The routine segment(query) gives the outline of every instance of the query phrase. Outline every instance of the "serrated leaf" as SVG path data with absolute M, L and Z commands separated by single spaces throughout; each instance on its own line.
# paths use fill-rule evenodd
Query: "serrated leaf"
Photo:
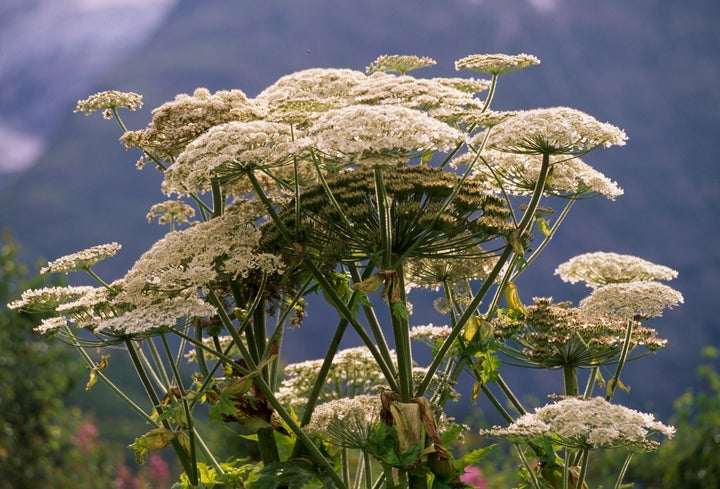
M 214 421 L 223 421 L 223 416 L 231 416 L 235 415 L 237 409 L 234 402 L 227 393 L 221 392 L 217 399 L 217 402 L 210 407 L 209 414 L 209 418 Z
M 457 462 L 457 466 L 463 467 L 476 464 L 482 460 L 487 457 L 490 452 L 497 444 L 494 444 L 489 446 L 474 450 L 463 455 Z
M 284 462 L 273 462 L 266 466 L 257 473 L 257 479 L 248 487 L 251 489 L 276 489 L 280 487 L 286 487 L 289 489 L 302 489 L 308 483 L 313 480 L 319 480 L 325 482 L 327 487 L 328 481 L 318 473 L 314 466 L 306 462 L 293 460 Z

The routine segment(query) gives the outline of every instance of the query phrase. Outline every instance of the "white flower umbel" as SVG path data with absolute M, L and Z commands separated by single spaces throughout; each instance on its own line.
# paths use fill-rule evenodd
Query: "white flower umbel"
M 532 195 L 536 187 L 542 164 L 542 157 L 538 155 L 508 153 L 488 149 L 474 166 L 473 178 L 481 181 L 496 192 L 503 191 L 512 195 Z M 584 198 L 601 195 L 613 200 L 623 194 L 623 190 L 613 181 L 578 158 L 569 158 L 565 156 L 552 156 L 550 160 L 551 170 L 544 189 L 544 194 L 570 198 Z M 453 164 L 469 163 L 475 157 L 471 151 L 457 158 Z
M 7 308 L 32 313 L 43 313 L 54 312 L 59 305 L 77 299 L 95 288 L 88 286 L 59 286 L 57 287 L 49 287 L 38 289 L 30 289 L 23 292 L 20 299 L 9 303 Z
M 375 73 L 364 82 L 355 87 L 351 94 L 357 103 L 372 105 L 394 105 L 426 111 L 432 116 L 455 113 L 472 108 L 478 109 L 482 107 L 483 101 L 473 97 L 473 93 L 456 88 L 446 80 L 417 78 L 410 76 L 397 76 L 384 73 Z
M 98 245 L 54 260 L 40 270 L 40 274 L 55 273 L 65 273 L 89 270 L 93 266 L 106 258 L 114 256 L 121 248 L 120 244 L 114 242 L 108 244 Z
M 278 256 L 256 252 L 261 232 L 254 225 L 258 216 L 256 206 L 250 202 L 241 201 L 228 207 L 223 215 L 181 231 L 171 232 L 154 244 L 150 250 L 143 254 L 124 278 L 125 284 L 122 295 L 130 302 L 135 302 L 131 297 L 147 295 L 149 289 L 165 294 L 176 294 L 184 290 L 194 291 L 219 280 L 246 277 L 253 269 L 270 274 L 281 273 L 283 266 Z
M 318 68 L 298 71 L 280 78 L 274 83 L 263 90 L 255 99 L 258 102 L 265 104 L 273 110 L 280 110 L 288 105 L 292 106 L 296 100 L 314 100 L 318 103 L 348 105 L 350 91 L 360 83 L 364 82 L 367 77 L 364 73 L 350 69 Z
M 582 300 L 579 305 L 581 311 L 589 316 L 608 316 L 620 319 L 631 320 L 643 320 L 648 318 L 661 316 L 665 309 L 670 309 L 684 302 L 682 294 L 669 286 L 653 281 L 635 281 L 624 283 L 613 283 L 597 288 L 587 297 Z
M 612 404 L 599 396 L 591 399 L 567 398 L 536 409 L 534 413 L 527 413 L 505 428 L 496 426 L 488 430 L 481 430 L 481 434 L 493 437 L 505 438 L 514 443 L 523 443 L 540 442 L 546 440 L 565 447 L 577 449 L 595 449 L 624 447 L 633 450 L 654 450 L 660 444 L 654 438 L 659 435 L 670 438 L 674 435 L 675 429 L 656 420 L 652 414 L 643 413 L 620 405 Z
M 635 256 L 606 252 L 592 252 L 576 256 L 558 266 L 555 271 L 555 275 L 559 275 L 563 281 L 571 283 L 583 282 L 588 286 L 594 288 L 613 283 L 622 283 L 635 281 L 670 280 L 677 277 L 678 272 L 668 267 L 656 264 Z
M 165 172 L 165 179 L 162 185 L 163 191 L 169 195 L 174 193 L 184 197 L 193 193 L 205 193 L 211 190 L 211 181 L 217 180 L 221 182 L 225 190 L 237 195 L 252 193 L 252 188 L 245 173 L 256 170 L 285 164 L 298 149 L 298 144 L 292 141 L 290 129 L 287 125 L 262 121 L 239 122 L 235 121 L 215 126 L 189 144 L 172 165 Z
M 150 222 L 154 219 L 157 218 L 159 224 L 179 224 L 188 223 L 190 218 L 194 217 L 195 211 L 193 207 L 181 201 L 173 200 L 169 200 L 153 205 L 147 215 L 148 222 Z
M 337 159 L 343 162 L 368 165 L 404 163 L 429 151 L 448 151 L 464 138 L 462 133 L 420 111 L 398 106 L 376 106 L 355 105 L 326 112 L 309 128 L 309 135 L 312 139 L 314 148 L 325 158 Z
M 87 115 L 99 110 L 104 110 L 103 116 L 108 119 L 112 117 L 112 110 L 123 108 L 133 111 L 143 107 L 142 96 L 133 92 L 123 92 L 111 90 L 97 93 L 92 95 L 86 99 L 78 101 L 74 112 L 81 112 Z
M 539 64 L 540 60 L 534 56 L 522 53 L 517 55 L 495 54 L 475 54 L 467 56 L 455 62 L 456 71 L 464 69 L 494 75 L 505 74 L 531 66 Z
M 348 69 L 314 68 L 296 72 L 282 77 L 261 92 L 254 100 L 267 107 L 268 113 L 266 120 L 277 122 L 289 123 L 299 127 L 305 127 L 317 118 L 319 114 L 328 110 L 343 107 L 354 103 L 350 94 L 351 90 L 367 78 L 363 72 Z
M 33 330 L 39 333 L 42 334 L 50 335 L 64 328 L 67 324 L 67 319 L 62 316 L 54 317 L 43 319 L 40 324 Z
M 494 127 L 487 144 L 488 148 L 511 153 L 528 154 L 581 155 L 599 147 L 608 147 L 625 144 L 627 137 L 622 130 L 608 123 L 601 123 L 591 116 L 578 110 L 565 107 L 554 107 L 521 111 Z
M 353 397 L 374 392 L 379 388 L 386 385 L 383 374 L 374 358 L 367 347 L 354 347 L 339 351 L 335 356 L 324 387 L 318 399 L 325 401 L 345 397 Z M 285 376 L 277 396 L 279 400 L 289 405 L 300 408 L 307 403 L 307 397 L 313 388 L 323 361 L 318 359 L 288 365 L 284 371 Z
M 446 339 L 450 334 L 452 330 L 449 326 L 436 326 L 431 323 L 426 325 L 421 325 L 412 327 L 409 334 L 411 339 L 428 339 L 432 341 L 441 341 Z
M 436 61 L 429 57 L 420 57 L 412 55 L 381 55 L 369 66 L 365 69 L 367 73 L 380 72 L 394 72 L 402 74 L 421 68 L 435 65 Z
M 379 420 L 380 407 L 381 407 L 379 395 L 359 395 L 354 397 L 343 398 L 332 400 L 317 406 L 313 412 L 310 422 L 305 426 L 305 430 L 320 433 L 326 433 L 330 425 L 334 422 L 344 424 L 350 429 L 356 424 L 367 426 Z
M 174 100 L 166 103 L 153 110 L 153 117 L 146 129 L 137 131 L 127 131 L 120 140 L 129 148 L 137 147 L 159 158 L 170 160 L 179 154 L 189 143 L 212 127 L 226 122 L 255 120 L 262 117 L 267 111 L 262 105 L 248 99 L 241 90 L 220 90 L 213 94 L 206 88 L 197 88 L 192 95 L 182 94 L 177 95 Z

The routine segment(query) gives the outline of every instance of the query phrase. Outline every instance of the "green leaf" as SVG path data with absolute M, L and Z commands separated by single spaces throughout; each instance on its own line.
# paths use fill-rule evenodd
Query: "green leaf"
M 465 454 L 456 462 L 458 466 L 463 467 L 476 464 L 482 460 L 487 457 L 490 452 L 497 444 L 494 444 L 489 446 L 472 451 Z
M 273 462 L 262 469 L 257 473 L 258 479 L 249 485 L 249 489 L 275 489 L 281 487 L 286 487 L 289 489 L 301 489 L 308 486 L 306 485 L 315 479 L 326 487 L 332 487 L 332 484 L 328 477 L 320 475 L 312 464 L 298 460 L 283 462 Z
M 177 435 L 177 432 L 171 430 L 163 427 L 159 427 L 149 431 L 148 433 L 136 439 L 133 444 L 129 445 L 129 448 L 135 452 L 136 460 L 138 464 L 144 464 L 145 458 L 149 452 L 161 449 L 169 445 Z
M 427 163 L 432 159 L 433 155 L 433 151 L 432 150 L 428 150 L 424 152 L 421 157 L 421 163 L 423 164 Z
M 216 403 L 210 407 L 209 413 L 209 418 L 214 421 L 223 421 L 223 416 L 235 416 L 237 409 L 230 395 L 226 392 L 221 391 Z
M 535 219 L 537 219 L 538 225 L 539 230 L 543 233 L 544 236 L 549 237 L 550 237 L 551 233 L 549 225 L 547 220 L 541 217 L 539 217 Z

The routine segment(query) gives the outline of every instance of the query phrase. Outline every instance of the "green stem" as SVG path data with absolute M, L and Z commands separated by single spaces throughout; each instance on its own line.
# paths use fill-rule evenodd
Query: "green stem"
M 578 385 L 577 370 L 574 366 L 568 365 L 564 365 L 563 370 L 564 390 L 566 396 L 573 396 L 573 397 L 578 395 Z
M 389 204 L 389 198 L 385 186 L 381 167 L 376 166 L 374 169 L 376 198 L 376 203 L 378 215 L 378 222 L 380 230 L 380 234 L 382 255 L 382 262 L 377 264 L 385 270 L 391 270 L 393 259 L 392 253 L 393 235 L 391 212 L 391 203 Z
M 362 450 L 362 455 L 364 464 L 365 484 L 365 489 L 372 489 L 373 485 L 372 477 L 372 468 L 371 464 L 370 455 L 366 452 Z
M 520 447 L 516 444 L 513 445 L 520 459 L 528 474 L 531 479 L 532 484 L 535 489 L 543 489 L 540 485 L 539 481 L 532 466 L 528 461 Z
M 300 426 L 305 426 L 311 421 L 312 414 L 326 382 L 334 357 L 338 350 L 341 341 L 347 328 L 348 320 L 341 319 L 336 329 L 321 366 L 317 374 L 317 377 L 308 398 L 300 424 Z M 300 456 L 301 443 L 297 442 L 293 448 L 292 458 L 296 458 Z
M 162 382 L 158 384 L 167 390 L 171 384 L 171 382 L 164 364 L 161 358 L 153 339 L 148 339 L 147 342 L 155 365 L 155 369 L 150 369 L 156 379 L 156 382 Z M 173 356 L 168 352 L 167 356 L 171 363 L 173 363 Z M 165 341 L 164 335 L 161 335 Z
M 274 393 L 262 376 L 256 376 L 255 384 L 269 403 L 302 443 L 314 461 L 323 467 L 340 489 L 345 489 L 344 485 L 331 465 L 309 438 L 302 428 L 296 423 L 294 418 L 275 397 Z M 224 325 L 231 335 L 247 364 L 249 371 L 257 371 L 257 365 L 253 360 L 234 327 L 231 320 L 224 309 L 222 308 L 214 291 L 208 290 L 208 298 L 212 304 L 216 306 L 220 318 Z M 249 373 L 243 369 L 235 362 L 231 360 L 228 364 L 245 376 Z
M 614 395 L 614 391 L 620 380 L 620 375 L 625 364 L 629 353 L 635 320 L 629 319 L 627 325 L 626 334 L 620 356 L 617 365 L 615 373 L 612 378 L 608 382 L 606 396 L 606 400 L 610 401 Z
M 391 389 L 397 392 L 400 389 L 393 374 L 395 370 L 385 362 L 385 358 L 379 351 L 377 346 L 356 318 L 352 311 L 339 295 L 324 275 L 311 260 L 305 262 L 309 271 L 314 277 L 326 295 L 328 302 L 337 309 L 341 317 L 348 320 L 376 361 Z
M 390 353 L 390 349 L 372 305 L 367 305 L 363 304 L 362 308 L 379 351 L 392 374 L 393 378 L 397 378 L 393 360 Z M 368 265 L 361 276 L 355 266 L 348 266 L 351 276 L 355 283 L 359 283 L 370 277 L 374 269 L 373 265 Z
M 496 409 L 507 422 L 512 423 L 514 419 L 503 406 L 498 400 L 497 398 L 487 386 L 486 384 L 481 385 L 481 389 L 486 396 L 490 401 Z
M 616 482 L 613 489 L 620 489 L 622 486 L 622 481 L 630 464 L 631 460 L 633 456 L 633 452 L 628 451 L 626 457 L 618 475 Z
M 257 431 L 258 445 L 262 462 L 266 466 L 274 462 L 278 462 L 280 459 L 277 444 L 274 435 L 274 429 L 269 427 L 267 428 L 262 428 Z
M 518 276 L 525 269 L 533 262 L 550 242 L 559 227 L 567 216 L 575 201 L 574 199 L 568 202 L 558 216 L 555 222 L 549 231 L 549 235 L 545 236 L 543 240 L 525 260 L 525 266 L 512 275 L 511 280 L 515 281 Z
M 125 403 L 148 423 L 158 428 L 159 424 L 138 405 L 130 398 L 105 375 L 101 371 L 96 371 L 97 377 L 107 386 Z M 65 328 L 72 344 L 83 358 L 89 368 L 93 368 L 96 366 L 94 362 L 82 346 L 77 341 L 76 337 L 70 328 L 66 324 Z
M 512 391 L 508 385 L 504 380 L 502 376 L 498 375 L 497 383 L 500 387 L 503 392 L 516 410 L 517 410 L 520 415 L 524 415 L 527 412 Z
M 190 453 L 190 460 L 193 466 L 197 466 L 196 441 L 194 434 L 194 426 L 192 414 L 186 397 L 186 393 L 180 373 L 173 359 L 173 354 L 165 334 L 161 334 L 161 339 L 166 355 L 169 359 L 176 385 L 180 393 L 180 402 L 182 403 L 185 420 L 184 427 L 188 433 Z
M 131 340 L 125 340 L 126 347 L 139 378 L 155 410 L 158 414 L 162 414 L 160 407 L 160 401 L 149 378 L 143 368 L 142 362 L 139 357 Z M 183 447 L 176 437 L 171 442 L 176 453 L 191 484 L 198 485 L 198 479 L 197 466 L 189 460 Z M 162 422 L 163 428 L 173 431 L 168 421 L 164 419 Z
M 498 74 L 492 74 L 491 82 L 485 102 L 480 112 L 485 112 L 489 107 L 495 93 L 498 79 Z
M 310 393 L 304 409 L 303 416 L 301 420 L 301 426 L 305 426 L 309 423 L 315 406 L 326 383 L 327 378 L 332 365 L 333 360 L 338 350 L 348 324 L 347 320 L 342 319 L 338 324 L 321 366 L 317 374 L 316 380 Z
M 200 372 L 206 380 L 210 376 L 205 357 L 205 351 L 201 348 L 196 348 L 196 358 Z M 198 321 L 195 321 L 193 325 L 195 339 L 198 343 L 202 344 L 202 328 L 199 327 Z
M 296 423 L 294 418 L 275 397 L 273 392 L 263 378 L 258 376 L 255 384 L 266 398 L 272 407 L 304 446 L 312 460 L 321 466 L 322 470 L 330 476 L 339 489 L 347 489 L 347 488 L 330 463 L 311 440 L 302 428 Z
M 337 213 L 340 218 L 343 222 L 344 228 L 350 231 L 353 235 L 354 241 L 358 243 L 359 238 L 355 233 L 355 228 L 348 218 L 336 199 L 325 178 L 316 159 L 312 158 L 314 163 L 318 180 L 323 188 L 328 199 L 331 205 Z M 296 202 L 299 202 L 299 198 L 296 196 Z M 295 211 L 299 214 L 299 211 Z
M 341 459 L 342 475 L 343 481 L 347 487 L 350 487 L 350 472 L 348 452 L 347 448 L 343 447 L 341 450 Z
M 391 300 L 392 302 L 393 298 L 389 296 L 388 301 L 389 303 L 397 357 L 399 382 L 400 386 L 400 396 L 402 402 L 409 402 L 413 394 L 412 385 L 412 367 L 413 363 L 409 327 L 408 316 L 393 313 Z M 399 300 L 404 307 L 406 304 L 405 287 L 402 267 L 398 272 L 397 287 L 399 294 Z
M 535 189 L 524 215 L 518 226 L 519 235 L 520 239 L 530 228 L 533 220 L 548 177 L 550 166 L 550 159 L 549 154 L 546 153 L 542 155 L 542 162 Z
M 505 263 L 512 254 L 512 250 L 510 246 L 506 246 L 492 270 L 484 281 L 480 289 L 459 319 L 457 323 L 452 330 L 433 357 L 431 363 L 425 376 L 417 388 L 416 393 L 418 397 L 424 394 L 437 370 L 446 357 L 451 347 L 462 331 L 466 323 L 472 316 L 504 267 Z
M 584 448 L 582 451 L 582 457 L 580 463 L 580 472 L 578 476 L 578 480 L 576 485 L 576 489 L 582 489 L 587 472 L 588 461 L 590 452 L 590 448 Z
M 592 394 L 594 387 L 598 371 L 598 367 L 593 367 L 590 371 L 586 386 L 584 391 L 583 398 L 588 399 Z

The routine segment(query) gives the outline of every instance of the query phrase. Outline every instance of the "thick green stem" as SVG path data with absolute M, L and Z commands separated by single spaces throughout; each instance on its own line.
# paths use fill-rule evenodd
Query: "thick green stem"
M 564 365 L 563 370 L 564 390 L 566 396 L 578 396 L 578 385 L 577 370 L 574 366 L 568 365 Z
M 409 324 L 407 315 L 393 313 L 393 297 L 388 298 L 391 311 L 391 318 L 395 342 L 398 367 L 398 372 L 400 388 L 400 396 L 402 402 L 409 402 L 413 396 L 412 381 L 412 367 L 413 363 L 410 336 L 409 335 Z M 397 273 L 397 290 L 399 297 L 396 299 L 405 307 L 406 303 L 405 288 L 402 267 Z
M 258 445 L 262 462 L 266 466 L 272 463 L 280 460 L 277 444 L 274 435 L 274 429 L 269 427 L 267 428 L 262 428 L 257 431 Z

